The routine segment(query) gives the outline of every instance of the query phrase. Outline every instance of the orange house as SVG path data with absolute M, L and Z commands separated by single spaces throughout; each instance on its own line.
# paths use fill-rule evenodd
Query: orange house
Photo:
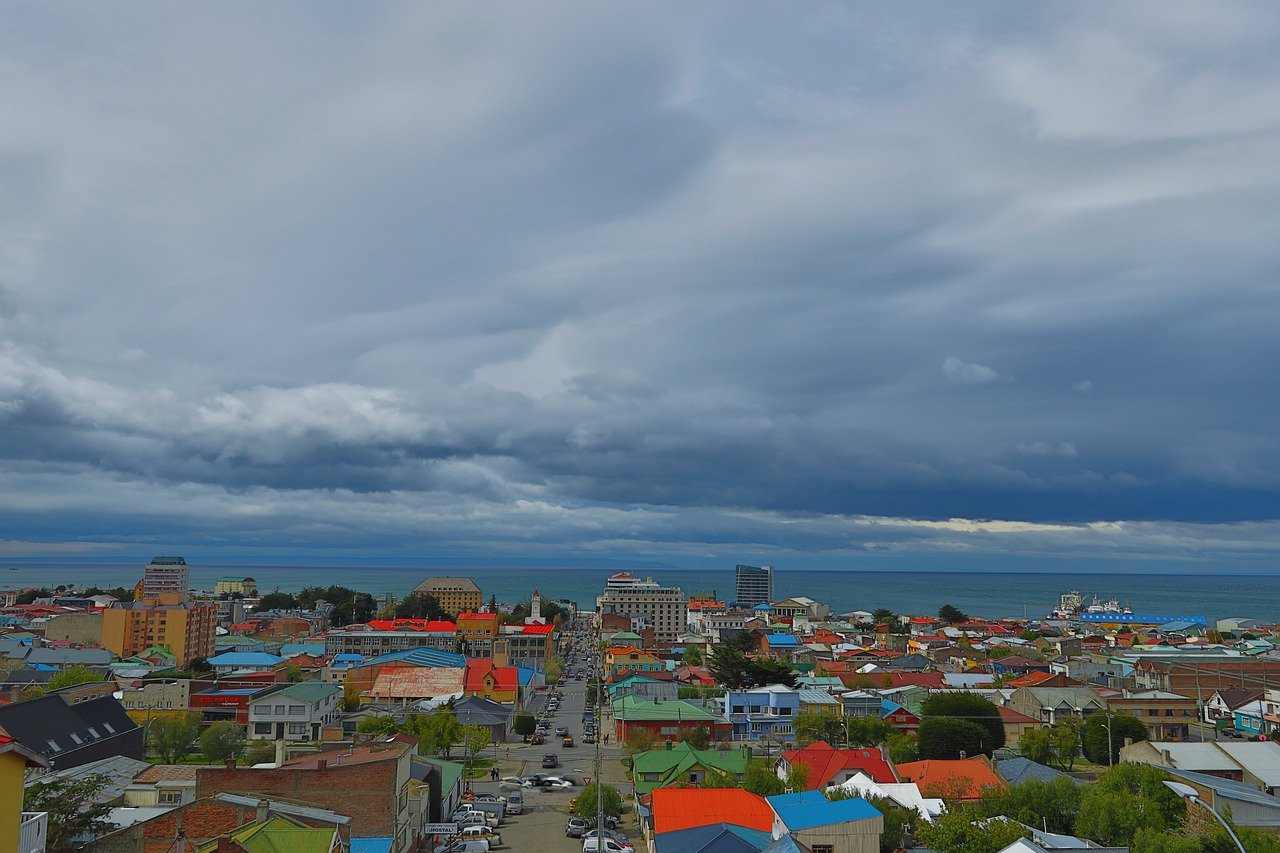
M 491 659 L 471 659 L 467 664 L 464 685 L 464 694 L 505 703 L 517 703 L 520 694 L 518 671 L 517 667 L 511 666 L 496 667 Z

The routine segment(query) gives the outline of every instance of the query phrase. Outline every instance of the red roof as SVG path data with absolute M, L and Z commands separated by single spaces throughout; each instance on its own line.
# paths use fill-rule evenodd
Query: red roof
M 807 785 L 808 789 L 826 788 L 840 771 L 862 771 L 878 783 L 897 783 L 899 779 L 891 764 L 877 748 L 836 749 L 824 741 L 816 741 L 806 747 L 784 752 L 782 757 L 790 764 L 805 764 L 810 768 Z
M 719 823 L 726 823 L 767 832 L 772 831 L 774 815 L 772 809 L 764 798 L 741 789 L 658 788 L 651 792 L 652 814 L 654 831 L 660 833 L 692 828 Z
M 541 625 L 536 624 L 532 625 L 524 625 L 520 633 L 527 635 L 548 635 L 554 632 L 555 626 L 551 624 L 543 624 Z
M 888 673 L 891 680 L 890 687 L 917 686 L 932 689 L 940 689 L 944 687 L 944 678 L 942 672 L 927 671 L 925 672 L 894 672 Z M 874 678 L 882 679 L 885 673 L 881 672 L 871 673 Z
M 487 675 L 492 674 L 493 678 L 493 688 L 500 690 L 512 690 L 517 689 L 519 684 L 518 669 L 512 666 L 496 667 L 490 659 L 470 660 L 466 667 L 464 687 L 468 691 L 482 691 L 486 690 L 485 679 Z
M 371 629 L 381 631 L 403 631 L 407 630 L 437 633 L 455 633 L 456 625 L 452 622 L 441 620 L 411 619 L 396 619 L 394 620 L 371 620 L 367 624 Z
M 472 621 L 492 621 L 496 622 L 498 618 L 498 614 L 493 612 L 463 612 L 458 614 L 457 618 L 460 620 L 466 619 Z
M 1002 723 L 1006 725 L 1013 724 L 1037 724 L 1040 722 L 1034 718 L 1017 711 L 1007 706 L 997 706 Z
M 977 800 L 986 787 L 1001 789 L 1007 786 L 983 757 L 975 757 L 961 760 L 925 760 L 898 765 L 898 772 L 903 781 L 915 782 L 925 796 L 943 796 L 947 799 L 963 801 Z M 960 796 L 953 796 L 951 792 L 958 792 Z
M 1053 679 L 1056 676 L 1052 673 L 1040 671 L 1033 671 L 1006 682 L 1006 687 L 1033 687 L 1045 681 Z

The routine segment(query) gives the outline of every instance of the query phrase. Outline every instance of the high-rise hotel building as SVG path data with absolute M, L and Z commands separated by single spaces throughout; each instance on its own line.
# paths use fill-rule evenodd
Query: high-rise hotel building
M 679 587 L 665 587 L 650 578 L 641 579 L 624 572 L 613 574 L 607 581 L 605 591 L 597 600 L 597 615 L 615 614 L 644 618 L 654 630 L 655 639 L 661 642 L 673 642 L 687 630 L 688 612 L 686 596 Z
M 762 603 L 770 603 L 773 599 L 773 579 L 774 567 L 770 565 L 762 566 L 754 566 L 739 564 L 736 568 L 736 604 L 740 607 L 748 609 Z

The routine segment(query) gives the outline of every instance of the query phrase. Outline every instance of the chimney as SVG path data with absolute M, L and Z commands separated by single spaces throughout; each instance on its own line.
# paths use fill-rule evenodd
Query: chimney
M 259 800 L 256 809 L 256 820 L 260 822 L 267 820 L 269 809 L 269 804 L 267 800 Z
M 225 759 L 225 769 L 232 771 L 236 770 L 237 762 L 235 755 L 229 756 Z
M 277 765 L 282 764 L 285 760 L 285 740 L 282 738 L 275 740 L 275 762 Z

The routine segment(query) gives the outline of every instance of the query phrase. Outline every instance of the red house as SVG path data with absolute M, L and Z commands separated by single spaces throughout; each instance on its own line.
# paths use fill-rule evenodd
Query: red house
M 861 771 L 878 783 L 896 783 L 900 781 L 893 765 L 879 748 L 836 749 L 824 741 L 816 741 L 804 748 L 785 751 L 782 755 L 782 770 L 786 773 L 792 766 L 803 764 L 809 768 L 807 789 L 822 789 L 845 782 Z

